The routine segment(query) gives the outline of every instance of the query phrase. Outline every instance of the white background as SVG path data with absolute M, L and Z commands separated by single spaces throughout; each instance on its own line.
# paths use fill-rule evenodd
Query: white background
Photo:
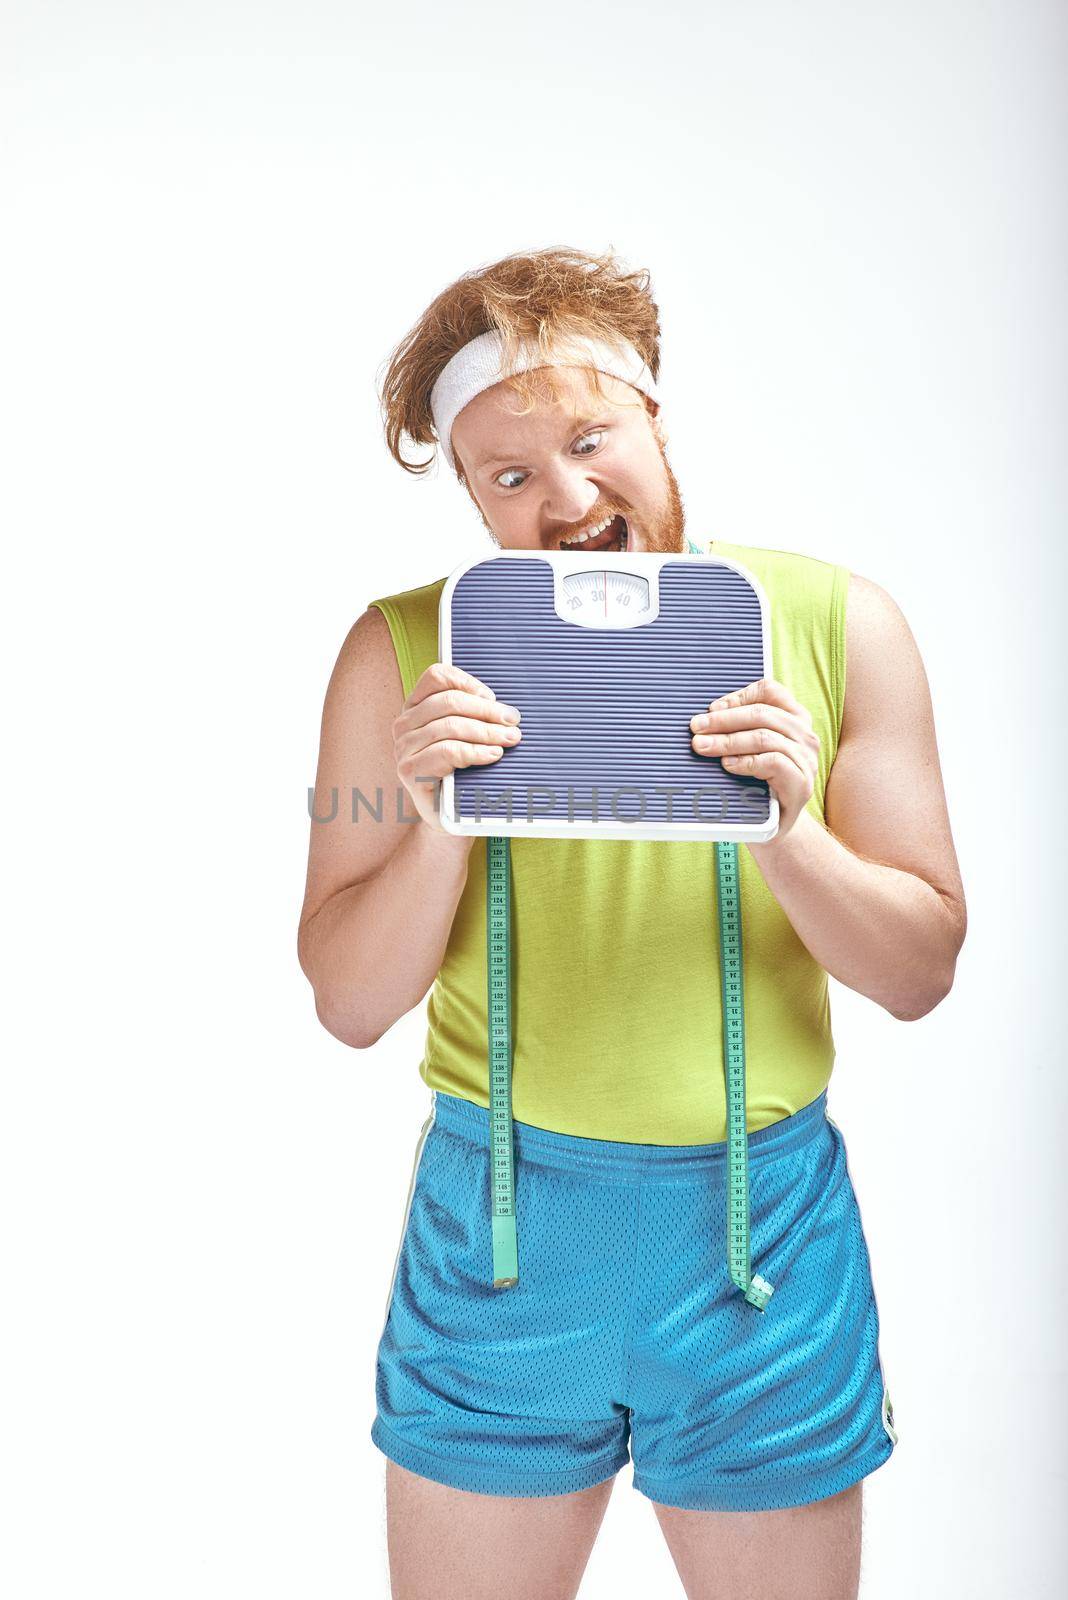
M 1065 1406 L 1062 738 L 1066 400 L 1064 6 L 1037 1 L 573 6 L 272 4 L 9 4 L 3 9 L 4 649 L 6 660 L 6 1059 L 2 1123 L 4 1591 L 15 1600 L 100 1592 L 119 1597 L 387 1596 L 383 1458 L 370 1442 L 375 1352 L 427 1090 L 419 1079 L 422 1007 L 367 1053 L 348 1050 L 319 1027 L 295 951 L 322 694 L 343 635 L 370 598 L 433 580 L 491 546 L 464 494 L 446 474 L 411 481 L 385 451 L 374 383 L 390 350 L 447 282 L 510 251 L 556 244 L 605 249 L 650 270 L 661 311 L 668 445 L 694 536 L 791 549 L 844 564 L 884 585 L 905 611 L 925 657 L 971 924 L 952 994 L 929 1017 L 906 1025 L 835 983 L 836 1064 L 829 1105 L 845 1134 L 871 1252 L 900 1446 L 866 1485 L 863 1596 L 1034 1600 L 1061 1592 Z M 622 1472 L 581 1592 L 584 1598 L 682 1594 L 652 1511 Z

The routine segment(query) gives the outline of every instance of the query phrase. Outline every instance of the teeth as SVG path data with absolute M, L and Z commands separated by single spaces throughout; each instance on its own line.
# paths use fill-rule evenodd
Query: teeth
M 602 523 L 592 528 L 584 530 L 578 535 L 571 538 L 566 538 L 562 541 L 562 545 L 575 545 L 583 543 L 603 532 L 614 519 L 614 514 L 605 519 Z

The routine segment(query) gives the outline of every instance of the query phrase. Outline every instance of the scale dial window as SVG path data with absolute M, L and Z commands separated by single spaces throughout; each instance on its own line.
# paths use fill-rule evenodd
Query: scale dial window
M 612 568 L 591 568 L 562 577 L 562 600 L 559 613 L 576 625 L 594 628 L 623 628 L 639 625 L 651 619 L 652 612 L 649 580 L 636 573 Z

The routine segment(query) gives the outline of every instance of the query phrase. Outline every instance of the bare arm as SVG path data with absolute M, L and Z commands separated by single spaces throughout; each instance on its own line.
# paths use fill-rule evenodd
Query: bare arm
M 367 1048 L 426 995 L 440 967 L 457 905 L 465 885 L 472 839 L 449 835 L 436 824 L 433 787 L 416 783 L 416 776 L 440 778 L 446 770 L 492 757 L 492 729 L 472 717 L 446 714 L 480 707 L 475 695 L 448 686 L 477 680 L 439 663 L 429 667 L 406 701 L 388 626 L 378 608 L 367 608 L 346 637 L 329 684 L 323 717 L 313 816 L 332 820 L 312 822 L 307 881 L 298 935 L 298 959 L 313 988 L 317 1014 L 330 1033 L 355 1048 Z M 483 715 L 497 718 L 506 708 L 481 685 Z M 362 803 L 353 821 L 353 789 L 377 812 L 381 790 L 381 821 Z
M 917 1020 L 935 1007 L 950 990 L 967 923 L 965 896 L 953 843 L 939 760 L 929 687 L 920 654 L 906 620 L 891 597 L 876 584 L 851 573 L 848 593 L 846 691 L 840 740 L 825 792 L 826 829 L 804 809 L 784 838 L 750 848 L 770 888 L 813 957 L 839 981 L 877 1001 L 899 1020 Z

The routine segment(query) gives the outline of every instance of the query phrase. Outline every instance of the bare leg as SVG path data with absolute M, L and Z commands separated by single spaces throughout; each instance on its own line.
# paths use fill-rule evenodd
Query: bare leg
M 843 1492 L 797 1508 L 753 1513 L 692 1511 L 653 1504 L 688 1600 L 856 1600 L 860 1576 L 862 1479 Z
M 393 1600 L 501 1600 L 574 1600 L 614 1486 L 614 1477 L 580 1492 L 547 1497 L 503 1497 L 454 1489 L 420 1477 L 388 1459 L 386 1477 L 387 1539 Z

